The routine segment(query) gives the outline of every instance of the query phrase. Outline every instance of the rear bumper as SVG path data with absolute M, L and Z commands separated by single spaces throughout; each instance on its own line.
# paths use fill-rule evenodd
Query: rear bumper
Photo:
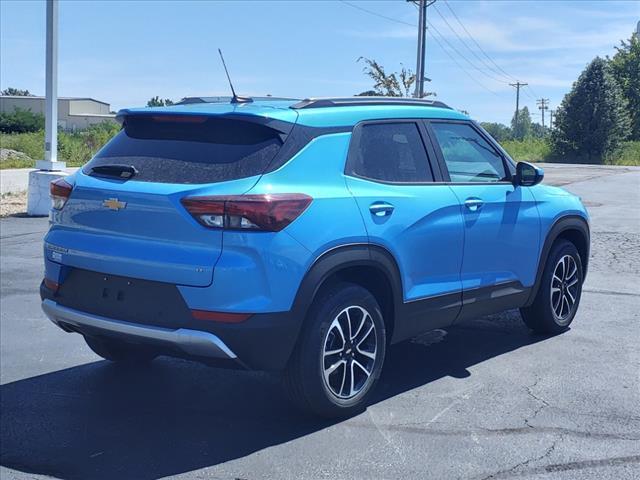
M 142 295 L 136 298 L 136 313 L 126 308 L 119 310 L 113 306 L 99 310 L 94 302 L 73 302 L 69 292 L 64 292 L 68 282 L 56 293 L 45 286 L 43 281 L 40 287 L 43 310 L 53 322 L 65 331 L 76 332 L 86 335 L 115 337 L 131 343 L 150 344 L 166 355 L 190 358 L 223 367 L 240 367 L 255 370 L 266 370 L 275 371 L 284 369 L 296 343 L 301 324 L 301 317 L 292 311 L 255 314 L 244 322 L 232 324 L 192 319 L 185 307 L 172 306 L 172 302 L 163 302 L 160 309 L 153 309 L 153 304 L 157 304 L 158 294 L 171 299 L 170 290 L 152 291 L 153 295 Z M 151 304 L 144 299 L 152 298 Z
M 201 331 L 181 328 L 176 330 L 132 323 L 108 318 L 83 312 L 62 306 L 49 299 L 45 299 L 42 303 L 42 309 L 52 322 L 65 330 L 76 331 L 83 334 L 124 338 L 130 342 L 136 342 L 153 345 L 170 350 L 174 349 L 190 356 L 229 360 L 237 360 L 237 356 L 222 340 L 212 333 Z

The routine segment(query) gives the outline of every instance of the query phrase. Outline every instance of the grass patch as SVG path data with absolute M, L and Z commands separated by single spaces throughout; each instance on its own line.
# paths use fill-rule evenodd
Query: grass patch
M 25 133 L 14 133 L 10 134 L 4 133 L 0 133 L 0 148 L 9 149 L 24 153 L 32 160 L 31 162 L 27 159 L 19 159 L 11 158 L 4 161 L 0 164 L 0 168 L 16 168 L 33 167 L 35 159 L 42 159 L 44 156 L 44 131 Z

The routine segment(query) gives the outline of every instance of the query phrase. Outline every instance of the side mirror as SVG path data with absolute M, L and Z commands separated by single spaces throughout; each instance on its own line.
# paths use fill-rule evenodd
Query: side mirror
M 544 171 L 540 168 L 526 162 L 518 162 L 516 166 L 516 174 L 514 178 L 514 185 L 519 186 L 532 186 L 536 185 L 542 181 L 544 177 Z

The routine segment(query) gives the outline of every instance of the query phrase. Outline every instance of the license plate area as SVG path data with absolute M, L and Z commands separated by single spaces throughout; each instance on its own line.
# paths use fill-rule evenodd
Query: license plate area
M 190 312 L 176 286 L 172 284 L 106 274 L 75 268 L 70 271 L 62 284 L 56 297 L 56 302 L 67 307 L 108 318 L 168 328 L 182 328 L 190 319 Z

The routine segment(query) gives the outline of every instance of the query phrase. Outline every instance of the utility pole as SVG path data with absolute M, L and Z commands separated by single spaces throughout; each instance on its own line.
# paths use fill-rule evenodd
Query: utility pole
M 542 116 L 542 125 L 544 129 L 545 124 L 545 120 L 544 122 L 545 116 L 545 110 L 548 110 L 548 105 L 549 99 L 542 98 L 536 101 L 539 109 L 541 110 Z
M 515 121 L 515 128 L 517 131 L 519 120 L 519 92 L 521 87 L 528 85 L 527 83 L 522 83 L 518 81 L 514 84 L 508 84 L 511 86 L 515 88 L 516 88 L 516 100 Z
M 414 95 L 417 98 L 424 98 L 425 67 L 426 44 L 427 22 L 427 8 L 437 0 L 407 0 L 418 5 L 419 12 L 418 33 L 417 60 L 416 71 L 416 85 Z

